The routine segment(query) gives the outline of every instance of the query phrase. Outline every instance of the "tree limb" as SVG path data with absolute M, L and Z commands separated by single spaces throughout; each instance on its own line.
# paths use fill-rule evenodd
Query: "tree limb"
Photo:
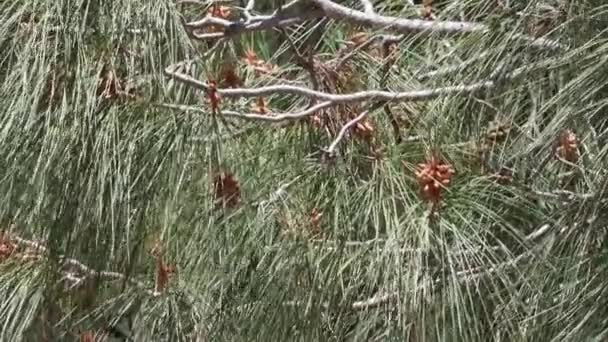
M 271 15 L 252 16 L 250 12 L 253 7 L 254 2 L 249 0 L 244 10 L 245 21 L 232 21 L 208 16 L 200 20 L 186 23 L 185 27 L 190 30 L 216 26 L 223 27 L 223 32 L 198 33 L 193 31 L 192 37 L 199 40 L 226 38 L 238 34 L 288 26 L 312 19 L 325 17 L 371 28 L 376 28 L 392 32 L 403 33 L 434 33 L 452 35 L 489 32 L 490 28 L 486 24 L 462 21 L 444 21 L 416 19 L 409 19 L 397 17 L 378 15 L 373 11 L 373 7 L 369 0 L 361 0 L 364 6 L 364 11 L 360 11 L 341 5 L 329 0 L 295 0 L 279 8 Z M 555 50 L 564 48 L 559 43 L 545 38 L 534 38 L 519 34 L 514 36 L 528 42 L 531 46 Z
M 279 114 L 275 113 L 262 114 L 250 113 L 242 113 L 226 110 L 222 110 L 221 114 L 224 116 L 229 117 L 247 120 L 276 123 L 281 122 L 292 121 L 302 119 L 314 114 L 321 110 L 334 106 L 334 102 L 326 101 L 317 104 L 309 108 L 299 111 L 291 113 L 283 113 Z M 190 111 L 207 114 L 209 111 L 199 107 L 194 107 L 185 105 L 165 104 L 160 104 L 159 106 L 164 108 L 183 111 L 185 112 Z
M 364 9 L 364 12 L 370 15 L 376 14 L 375 13 L 372 2 L 369 0 L 360 0 L 361 3 Z
M 217 89 L 217 93 L 222 97 L 227 98 L 250 98 L 273 95 L 295 95 L 315 99 L 321 101 L 330 101 L 335 104 L 353 103 L 372 100 L 377 101 L 399 101 L 403 102 L 412 101 L 420 101 L 432 99 L 440 96 L 453 95 L 466 95 L 490 88 L 494 87 L 497 83 L 493 80 L 487 80 L 465 85 L 461 85 L 397 92 L 374 90 L 361 91 L 348 94 L 333 94 L 309 89 L 302 87 L 290 85 L 275 85 L 252 88 Z M 204 82 L 195 79 L 188 75 L 171 71 L 167 69 L 165 71 L 168 76 L 192 87 L 204 91 L 209 89 L 208 85 Z M 504 77 L 507 79 L 512 79 L 522 75 L 527 68 L 521 68 Z
M 149 294 L 155 296 L 161 295 L 156 291 L 152 291 L 146 284 L 127 277 L 122 273 L 110 271 L 97 271 L 86 265 L 78 260 L 64 256 L 60 256 L 63 278 L 72 283 L 72 287 L 78 286 L 80 284 L 87 278 L 91 278 L 98 277 L 98 279 L 109 280 L 126 280 L 136 287 L 143 289 Z M 20 245 L 30 248 L 38 257 L 48 253 L 47 247 L 40 243 L 16 236 L 11 236 L 11 240 Z
M 329 0 L 310 0 L 323 10 L 324 14 L 331 18 L 338 20 L 344 20 L 354 24 L 370 27 L 380 28 L 385 30 L 402 33 L 414 33 L 427 32 L 453 34 L 460 34 L 484 31 L 486 29 L 485 25 L 469 22 L 437 21 L 431 21 L 419 19 L 407 19 L 380 15 L 373 13 L 366 13 L 349 8 L 335 3 Z

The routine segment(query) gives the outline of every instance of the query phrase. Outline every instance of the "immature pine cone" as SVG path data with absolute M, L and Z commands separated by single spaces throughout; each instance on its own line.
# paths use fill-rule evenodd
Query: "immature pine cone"
M 5 235 L 0 235 L 0 262 L 1 262 L 9 258 L 17 248 L 16 244 L 7 236 Z
M 450 184 L 451 178 L 455 171 L 449 163 L 445 163 L 435 156 L 433 156 L 425 162 L 418 165 L 418 169 L 415 174 L 421 189 L 422 194 L 424 198 L 435 203 L 440 202 L 442 189 Z
M 372 140 L 375 130 L 373 124 L 368 120 L 363 120 L 359 122 L 358 122 L 354 128 L 354 132 L 357 137 L 363 140 L 368 142 Z
M 574 163 L 578 161 L 579 156 L 578 143 L 578 139 L 575 133 L 571 129 L 567 129 L 561 133 L 558 141 L 558 145 L 556 149 L 557 155 L 561 158 L 569 162 Z
M 214 192 L 216 203 L 223 206 L 233 208 L 237 206 L 240 200 L 240 187 L 238 182 L 235 176 L 229 173 L 221 172 L 215 176 L 214 181 Z

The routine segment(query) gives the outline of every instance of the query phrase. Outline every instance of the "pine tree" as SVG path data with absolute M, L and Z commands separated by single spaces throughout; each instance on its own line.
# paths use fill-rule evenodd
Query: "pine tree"
M 137 0 L 123 1 L 15 0 L 0 2 L 0 223 L 0 341 L 14 341 L 601 341 L 608 335 L 608 281 L 604 283 L 608 208 L 606 87 L 607 7 L 601 0 L 333 1 L 328 0 L 258 1 Z

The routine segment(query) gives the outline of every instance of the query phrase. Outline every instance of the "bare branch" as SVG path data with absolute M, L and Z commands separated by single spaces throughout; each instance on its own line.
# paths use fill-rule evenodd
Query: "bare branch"
M 243 12 L 246 18 L 247 22 L 251 22 L 253 19 L 251 12 L 254 9 L 255 5 L 255 0 L 248 0 L 247 4 Z
M 271 113 L 266 114 L 246 113 L 240 113 L 226 110 L 222 110 L 221 113 L 223 116 L 253 121 L 274 122 L 273 123 L 298 120 L 312 115 L 321 110 L 334 106 L 335 104 L 330 101 L 325 102 L 322 102 L 311 107 L 297 112 L 281 114 Z M 210 112 L 202 108 L 182 105 L 166 104 L 161 104 L 160 107 L 183 111 L 192 111 L 206 114 Z
M 390 293 L 379 293 L 372 297 L 368 299 L 360 301 L 355 302 L 351 305 L 352 309 L 357 310 L 362 310 L 372 308 L 378 306 L 387 302 L 399 294 L 395 292 Z
M 284 19 L 280 18 L 274 18 L 266 20 L 261 20 L 246 24 L 239 22 L 232 22 L 216 18 L 217 19 L 222 21 L 222 25 L 225 31 L 223 32 L 199 33 L 193 32 L 192 36 L 199 40 L 207 40 L 212 39 L 225 38 L 242 33 L 260 31 L 275 28 L 288 26 L 307 20 L 311 19 L 316 17 L 314 12 L 305 14 L 301 17 L 288 18 Z M 213 25 L 210 20 L 204 23 L 207 26 Z
M 484 32 L 490 31 L 486 25 L 478 23 L 459 21 L 431 21 L 419 19 L 408 19 L 396 17 L 377 15 L 379 14 L 358 11 L 335 3 L 329 0 L 310 0 L 322 9 L 325 15 L 336 20 L 343 20 L 351 23 L 369 27 L 377 28 L 400 33 L 436 33 L 452 35 L 458 35 L 467 33 Z M 542 38 L 532 38 L 520 35 L 518 37 L 528 41 L 533 46 L 552 49 L 560 49 L 563 47 L 558 43 Z
M 383 105 L 389 102 L 399 101 L 403 102 L 412 101 L 422 101 L 432 99 L 440 96 L 459 95 L 469 95 L 477 92 L 495 87 L 498 83 L 494 79 L 465 85 L 451 86 L 440 88 L 433 88 L 401 92 L 374 90 L 362 91 L 349 94 L 333 94 L 291 85 L 276 85 L 254 88 L 216 89 L 220 97 L 231 98 L 245 98 L 262 97 L 272 95 L 296 95 L 321 102 L 309 108 L 290 113 L 274 114 L 240 113 L 228 110 L 222 110 L 222 116 L 244 119 L 269 122 L 273 123 L 298 120 L 314 114 L 321 110 L 345 103 L 356 103 L 368 101 L 377 103 L 374 107 Z M 204 91 L 208 90 L 208 85 L 185 74 L 173 71 L 174 67 L 167 67 L 164 72 L 169 76 L 194 88 Z M 345 125 L 331 145 L 327 148 L 325 152 L 333 152 L 348 130 L 355 125 L 374 109 L 370 109 Z M 193 111 L 203 113 L 208 113 L 204 109 L 190 106 L 169 104 L 161 104 L 160 107 L 184 111 Z M 523 67 L 505 76 L 504 79 L 512 79 L 521 75 L 531 68 Z
M 294 0 L 278 9 L 271 15 L 252 15 L 251 12 L 255 4 L 254 0 L 249 0 L 243 12 L 246 20 L 232 21 L 208 16 L 200 20 L 183 24 L 187 29 L 192 30 L 191 36 L 199 40 L 218 39 L 230 37 L 238 34 L 288 26 L 312 19 L 326 17 L 338 20 L 343 20 L 355 24 L 401 33 L 435 33 L 455 35 L 478 32 L 485 32 L 490 29 L 484 24 L 462 21 L 433 21 L 418 19 L 410 19 L 379 15 L 374 12 L 370 0 L 360 0 L 364 6 L 364 11 L 359 11 L 338 4 L 329 0 L 310 0 L 313 6 L 303 4 L 303 0 Z M 528 42 L 533 46 L 551 49 L 559 49 L 563 48 L 559 43 L 543 38 L 532 38 L 521 34 L 515 36 Z M 214 32 L 200 33 L 195 30 L 208 27 L 223 27 L 223 32 Z M 309 8 L 302 10 L 303 6 Z
M 355 118 L 351 120 L 343 126 L 337 136 L 331 144 L 324 151 L 329 154 L 333 154 L 337 146 L 345 136 L 347 131 L 349 130 L 366 117 L 371 111 L 364 111 Z
M 420 80 L 425 80 L 431 78 L 450 74 L 460 72 L 473 65 L 480 63 L 480 60 L 490 55 L 491 54 L 487 51 L 479 54 L 469 59 L 457 64 L 452 65 L 439 69 L 431 71 L 424 73 L 418 73 L 415 77 Z
M 312 51 L 310 55 L 310 60 L 306 59 L 302 54 L 289 34 L 285 29 L 281 28 L 280 30 L 285 37 L 292 50 L 293 50 L 296 56 L 297 63 L 308 72 L 311 81 L 312 89 L 317 90 L 318 88 L 318 83 L 315 70 Z
M 377 101 L 419 101 L 432 99 L 441 96 L 470 94 L 493 87 L 497 84 L 494 80 L 489 80 L 465 85 L 450 86 L 439 88 L 433 88 L 399 92 L 372 90 L 362 91 L 349 94 L 332 94 L 291 85 L 276 85 L 254 88 L 217 89 L 217 93 L 221 96 L 227 98 L 250 98 L 274 95 L 295 95 L 315 99 L 321 101 L 330 101 L 334 104 L 353 103 L 372 100 Z M 197 89 L 204 90 L 208 89 L 207 84 L 184 74 L 170 71 L 166 68 L 165 73 L 174 79 L 189 85 Z M 525 68 L 521 68 L 504 78 L 511 79 L 519 76 L 524 72 Z
M 254 1 L 249 1 L 245 10 L 246 21 L 232 21 L 216 17 L 208 16 L 202 19 L 184 24 L 187 29 L 193 30 L 192 35 L 195 39 L 204 40 L 226 38 L 247 32 L 253 32 L 288 26 L 308 20 L 321 17 L 323 16 L 323 12 L 319 10 L 299 11 L 295 10 L 298 1 L 294 1 L 284 6 L 272 15 L 252 16 L 249 11 L 253 9 Z M 219 27 L 223 28 L 223 32 L 216 32 L 200 33 L 195 31 L 209 27 Z
M 351 51 L 340 59 L 335 63 L 335 69 L 340 70 L 344 64 L 354 57 L 357 53 L 373 44 L 375 41 L 381 40 L 385 43 L 389 43 L 394 42 L 396 43 L 403 39 L 402 35 L 397 36 L 391 35 L 380 35 L 371 37 L 361 44 L 357 46 Z
M 337 20 L 345 20 L 349 22 L 369 27 L 381 28 L 386 30 L 403 33 L 415 33 L 427 31 L 437 33 L 458 34 L 476 32 L 485 30 L 485 26 L 481 24 L 466 22 L 438 21 L 431 21 L 419 19 L 407 19 L 380 15 L 372 13 L 366 13 L 349 8 L 335 3 L 329 0 L 310 0 L 322 9 L 327 16 Z
M 200 20 L 194 22 L 186 23 L 186 27 L 191 28 L 203 28 L 209 26 L 215 25 L 222 26 L 225 28 L 229 27 L 233 22 L 228 20 L 216 17 L 210 16 L 206 16 L 206 17 Z
M 531 241 L 535 240 L 539 237 L 543 236 L 551 227 L 552 226 L 548 224 L 544 224 L 533 232 L 527 235 L 525 239 L 527 241 Z
M 262 210 L 262 211 L 266 209 L 268 205 L 272 204 L 283 198 L 286 194 L 287 189 L 297 182 L 302 178 L 302 175 L 298 175 L 292 179 L 282 185 L 270 195 L 268 199 L 258 202 L 257 205 L 258 209 Z
M 565 190 L 554 190 L 550 192 L 539 191 L 537 190 L 529 189 L 530 194 L 539 197 L 547 198 L 548 199 L 561 200 L 565 202 L 569 202 L 577 200 L 588 200 L 598 195 L 594 193 L 577 193 Z
M 97 279 L 110 280 L 126 280 L 135 286 L 144 290 L 151 295 L 157 296 L 161 293 L 147 289 L 149 288 L 143 283 L 130 278 L 121 273 L 109 271 L 97 271 L 75 259 L 62 256 L 60 256 L 62 270 L 64 279 L 65 279 L 72 283 L 72 286 L 77 286 L 87 278 L 99 277 Z M 25 246 L 33 250 L 38 255 L 43 255 L 49 252 L 48 251 L 47 247 L 35 241 L 29 240 L 16 236 L 11 236 L 11 240 L 15 241 L 19 245 Z

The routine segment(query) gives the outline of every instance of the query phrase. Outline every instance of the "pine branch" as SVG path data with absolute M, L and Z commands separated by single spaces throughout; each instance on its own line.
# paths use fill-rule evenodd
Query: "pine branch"
M 360 0 L 361 3 L 364 9 L 364 12 L 369 15 L 374 15 L 375 13 L 372 2 L 369 0 Z
M 283 115 L 281 119 L 272 118 L 272 114 L 267 116 L 261 115 L 230 113 L 231 116 L 264 121 L 279 121 L 302 117 L 314 114 L 316 111 L 341 104 L 356 103 L 367 101 L 408 102 L 431 100 L 437 97 L 444 96 L 469 95 L 495 87 L 499 83 L 493 79 L 469 84 L 398 92 L 375 90 L 368 90 L 347 94 L 333 94 L 292 85 L 283 84 L 251 88 L 216 89 L 217 93 L 223 98 L 254 98 L 275 95 L 295 95 L 324 102 L 303 112 L 287 114 L 274 114 Z M 206 83 L 195 79 L 188 75 L 172 71 L 168 67 L 165 71 L 166 75 L 196 89 L 206 91 L 210 89 Z M 529 68 L 520 68 L 505 76 L 506 80 L 517 78 L 527 72 Z M 197 109 L 179 106 L 174 109 L 187 110 L 195 110 Z
M 346 134 L 351 128 L 355 126 L 364 119 L 370 114 L 371 110 L 366 110 L 361 113 L 356 117 L 345 124 L 341 129 L 336 137 L 328 147 L 323 151 L 329 155 L 333 155 L 338 144 L 342 141 Z
M 335 105 L 332 101 L 327 101 L 315 105 L 309 108 L 300 110 L 295 112 L 283 113 L 270 113 L 266 114 L 248 113 L 242 113 L 226 110 L 222 110 L 221 113 L 223 116 L 233 118 L 254 121 L 274 123 L 278 123 L 299 120 L 315 114 L 320 111 Z M 183 105 L 165 104 L 160 104 L 159 106 L 164 108 L 182 111 L 185 112 L 197 112 L 203 114 L 209 113 L 208 109 Z
M 454 21 L 443 21 L 415 19 L 406 19 L 397 17 L 385 16 L 379 15 L 373 12 L 361 12 L 339 4 L 329 0 L 310 0 L 322 9 L 325 15 L 336 20 L 343 20 L 355 25 L 381 29 L 393 32 L 406 34 L 413 33 L 426 33 L 456 35 L 471 33 L 482 33 L 489 32 L 489 28 L 484 24 L 462 21 L 458 22 Z M 559 43 L 543 38 L 532 39 L 525 36 L 518 36 L 528 41 L 532 46 L 554 50 L 563 48 Z
M 361 0 L 364 6 L 364 12 L 341 5 L 329 0 L 296 0 L 280 8 L 271 15 L 254 16 L 250 13 L 254 3 L 249 1 L 244 11 L 245 21 L 234 21 L 208 16 L 200 20 L 184 24 L 187 30 L 195 30 L 210 27 L 222 27 L 222 32 L 201 33 L 193 32 L 193 38 L 200 40 L 226 38 L 239 34 L 289 26 L 308 20 L 325 17 L 371 28 L 375 28 L 397 33 L 410 34 L 422 33 L 456 35 L 475 33 L 486 33 L 490 31 L 489 27 L 480 23 L 461 21 L 448 21 L 412 19 L 378 15 L 373 9 L 373 5 L 367 0 Z M 551 50 L 559 50 L 564 48 L 560 43 L 544 38 L 532 38 L 522 35 L 516 37 L 528 42 L 531 46 Z
M 138 288 L 145 290 L 149 294 L 153 296 L 159 296 L 160 292 L 149 290 L 149 286 L 142 282 L 129 278 L 122 273 L 110 271 L 98 271 L 88 266 L 76 259 L 67 257 L 62 255 L 59 259 L 61 260 L 61 271 L 63 275 L 63 279 L 71 283 L 71 288 L 76 287 L 83 283 L 86 278 L 95 278 L 108 281 L 121 280 L 126 280 L 130 283 Z M 18 236 L 11 236 L 10 240 L 15 242 L 19 246 L 29 249 L 29 253 L 25 254 L 26 258 L 36 257 L 38 259 L 42 258 L 48 251 L 47 247 L 40 243 L 35 241 L 22 238 Z
M 397 36 L 393 35 L 378 35 L 369 38 L 364 42 L 357 46 L 351 51 L 336 61 L 334 65 L 336 70 L 341 70 L 342 67 L 358 53 L 363 50 L 367 48 L 375 42 L 381 39 L 382 44 L 386 44 L 397 43 L 405 37 L 401 35 Z
M 398 92 L 375 90 L 368 90 L 347 94 L 333 94 L 292 85 L 282 84 L 252 88 L 245 88 L 217 89 L 217 93 L 223 98 L 250 98 L 263 97 L 273 95 L 294 95 L 321 101 L 329 101 L 336 105 L 341 104 L 362 102 L 365 101 L 381 101 L 400 102 L 421 101 L 433 99 L 440 96 L 457 95 L 467 95 L 496 86 L 498 83 L 493 80 L 486 80 L 469 84 Z M 209 85 L 204 82 L 195 79 L 188 75 L 182 73 L 170 71 L 168 67 L 164 73 L 170 77 L 185 84 L 197 89 L 206 91 L 210 89 Z M 513 79 L 518 77 L 529 71 L 530 68 L 522 67 L 509 74 L 504 76 L 505 80 Z
M 364 13 L 336 3 L 329 0 L 310 0 L 315 4 L 320 7 L 327 16 L 334 19 L 347 21 L 352 24 L 361 25 L 367 27 L 379 28 L 393 32 L 406 33 L 418 33 L 422 32 L 452 34 L 459 34 L 479 32 L 486 29 L 485 25 L 471 22 L 435 21 L 431 21 L 419 19 L 407 19 L 395 17 L 379 15 L 373 12 Z
M 210 16 L 209 15 L 202 19 L 184 24 L 186 30 L 193 31 L 192 36 L 198 40 L 203 40 L 227 38 L 232 36 L 250 32 L 260 31 L 289 26 L 308 20 L 322 17 L 323 13 L 316 9 L 312 9 L 305 11 L 300 11 L 299 6 L 301 1 L 296 0 L 280 8 L 271 15 L 252 15 L 251 12 L 255 3 L 250 1 L 244 10 L 246 21 L 233 21 Z M 198 33 L 197 31 L 210 27 L 218 27 L 223 28 L 221 32 Z
M 533 253 L 534 249 L 540 248 L 542 244 L 535 246 L 530 250 L 517 256 L 513 259 L 500 264 L 489 267 L 480 266 L 458 271 L 455 274 L 459 281 L 470 282 L 497 272 L 504 267 L 516 264 Z M 372 297 L 354 302 L 350 305 L 353 310 L 364 310 L 376 307 L 386 303 L 399 296 L 399 292 L 395 291 L 390 292 L 380 291 Z M 524 242 L 531 242 L 536 241 L 541 237 L 545 235 L 550 231 L 552 226 L 548 224 L 544 224 L 528 235 L 524 238 Z M 291 301 L 285 304 L 293 306 L 304 305 L 296 301 Z M 431 281 L 435 284 L 439 284 L 443 281 L 440 277 Z M 419 253 L 420 251 L 410 250 L 406 252 Z M 361 242 L 352 242 L 358 246 Z M 504 248 L 502 245 L 495 248 L 500 249 Z M 329 304 L 323 304 L 324 307 L 329 307 Z M 363 243 L 368 244 L 371 242 L 364 242 Z M 378 241 L 370 241 L 375 243 Z

